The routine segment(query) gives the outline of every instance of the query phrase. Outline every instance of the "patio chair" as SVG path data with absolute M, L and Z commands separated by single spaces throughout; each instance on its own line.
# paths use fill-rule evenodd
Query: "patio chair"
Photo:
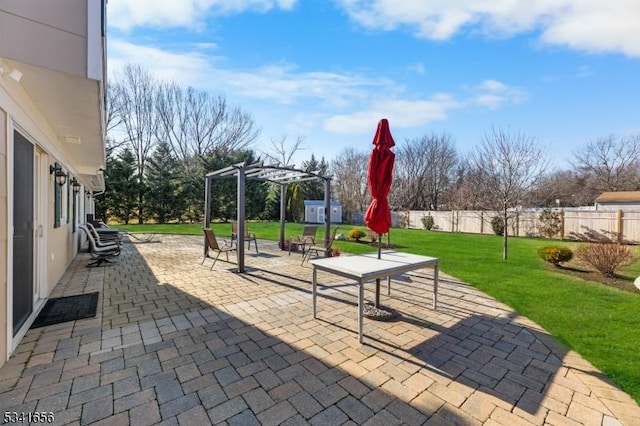
M 89 245 L 89 252 L 93 261 L 86 265 L 88 267 L 96 267 L 100 266 L 104 263 L 113 263 L 111 259 L 120 254 L 120 246 L 114 243 L 98 245 L 90 230 L 85 225 L 81 225 L 78 227 L 85 232 Z
M 318 227 L 317 225 L 305 225 L 302 234 L 297 236 L 292 237 L 289 241 L 288 251 L 290 256 L 291 252 L 291 248 L 293 244 L 302 245 L 302 254 L 304 255 L 307 244 L 315 245 L 315 240 Z
M 102 246 L 114 244 L 120 246 L 121 240 L 119 233 L 117 230 L 110 229 L 111 232 L 100 232 L 92 223 L 88 222 L 85 225 L 89 230 L 93 236 L 97 246 Z
M 205 250 L 205 254 L 201 265 L 203 265 L 206 259 L 209 258 L 213 259 L 213 262 L 210 268 L 211 271 L 221 253 L 225 253 L 227 262 L 229 261 L 228 254 L 231 251 L 235 251 L 236 247 L 234 246 L 233 242 L 229 242 L 225 241 L 222 246 L 219 245 L 214 233 L 212 229 L 207 228 L 203 228 L 206 239 L 207 248 Z M 218 252 L 214 259 L 214 257 L 210 256 L 210 251 Z
M 305 260 L 310 260 L 312 252 L 315 252 L 316 256 L 326 256 L 328 251 L 332 250 L 332 246 L 335 239 L 336 234 L 339 227 L 335 227 L 331 234 L 331 238 L 327 247 L 314 245 L 309 247 L 306 252 L 303 256 L 301 266 L 304 264 Z
M 244 241 L 248 243 L 247 249 L 249 249 L 253 240 L 255 248 L 257 254 L 258 252 L 257 241 L 256 237 L 254 233 L 249 233 L 248 229 L 245 222 L 244 231 L 245 229 Z M 232 237 L 231 235 L 232 242 L 237 240 L 238 230 L 237 232 L 238 226 L 237 221 L 231 221 L 232 229 Z

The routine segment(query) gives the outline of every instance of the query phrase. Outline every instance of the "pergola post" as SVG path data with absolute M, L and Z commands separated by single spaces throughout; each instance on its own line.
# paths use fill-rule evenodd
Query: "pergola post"
M 204 202 L 205 206 L 204 213 L 204 219 L 203 228 L 209 228 L 211 220 L 211 205 L 210 207 L 211 201 L 210 199 L 211 195 L 211 178 L 205 176 L 205 187 Z M 206 236 L 204 236 L 204 256 L 207 256 L 208 252 L 208 245 L 206 240 Z
M 244 247 L 245 223 L 245 201 L 246 197 L 245 190 L 245 169 L 243 165 L 238 169 L 237 184 L 237 230 L 236 241 L 237 257 L 238 273 L 244 273 L 244 256 L 245 252 Z
M 325 222 L 325 226 L 324 247 L 328 250 L 330 242 L 331 224 L 331 208 L 330 201 L 331 197 L 330 184 L 330 178 L 325 177 L 323 180 L 324 182 L 324 204 Z
M 285 234 L 286 212 L 286 202 L 287 184 L 281 184 L 280 187 L 280 241 L 279 246 L 282 251 L 284 248 Z

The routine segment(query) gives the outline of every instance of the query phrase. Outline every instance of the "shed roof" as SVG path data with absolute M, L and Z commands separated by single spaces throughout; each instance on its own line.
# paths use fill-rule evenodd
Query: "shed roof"
M 307 206 L 324 206 L 325 204 L 324 200 L 304 200 L 304 205 Z M 338 201 L 334 200 L 331 200 L 330 203 L 331 206 L 339 207 L 341 205 Z
M 625 202 L 636 202 L 640 203 L 640 191 L 618 191 L 614 192 L 604 192 L 598 196 L 595 200 L 596 203 L 602 203 Z

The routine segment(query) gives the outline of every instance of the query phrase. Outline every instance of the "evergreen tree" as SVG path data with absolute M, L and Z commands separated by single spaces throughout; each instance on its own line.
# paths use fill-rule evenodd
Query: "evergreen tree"
M 184 207 L 177 196 L 177 184 L 176 180 L 178 164 L 177 160 L 173 157 L 170 145 L 165 142 L 160 142 L 148 162 L 146 180 L 147 190 L 145 202 L 147 206 L 145 210 L 149 216 L 155 218 L 158 223 L 163 223 L 180 217 Z
M 104 204 L 109 215 L 127 224 L 134 215 L 137 205 L 139 184 L 136 178 L 136 172 L 135 159 L 132 152 L 126 148 L 117 158 L 107 158 L 107 169 L 105 173 L 105 182 L 106 190 L 103 196 Z
M 305 181 L 300 183 L 304 199 L 313 200 L 324 200 L 324 187 L 323 180 L 319 179 Z M 303 162 L 302 165 L 303 170 L 307 172 L 312 172 L 322 176 L 327 176 L 329 165 L 325 160 L 323 156 L 319 162 L 315 157 L 313 153 L 310 159 Z
M 260 216 L 261 219 L 271 221 L 280 219 L 280 205 L 281 185 L 273 183 L 267 183 L 267 193 L 264 208 Z
M 179 179 L 178 198 L 182 207 L 182 214 L 181 221 L 186 220 L 192 223 L 201 222 L 204 211 L 204 183 L 205 167 L 202 160 L 199 157 L 191 158 L 181 168 L 178 175 Z
M 288 185 L 287 190 L 287 220 L 294 222 L 304 222 L 304 197 L 301 185 L 297 183 L 293 183 Z
M 221 178 L 219 179 L 214 179 L 211 190 L 211 217 L 223 220 L 234 219 L 237 215 L 237 180 L 234 178 Z M 243 162 L 250 164 L 256 162 L 256 154 L 251 150 L 215 150 L 204 158 L 204 165 L 207 172 L 214 171 L 226 167 L 230 164 L 235 164 Z M 247 219 L 257 219 L 261 218 L 264 210 L 268 191 L 268 187 L 264 182 L 248 179 L 245 183 L 245 213 Z M 203 191 L 199 194 L 202 198 Z

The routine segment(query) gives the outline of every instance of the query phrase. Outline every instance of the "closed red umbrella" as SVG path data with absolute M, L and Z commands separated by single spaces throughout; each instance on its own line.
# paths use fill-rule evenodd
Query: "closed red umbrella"
M 377 130 L 373 140 L 374 149 L 369 159 L 368 172 L 368 187 L 372 197 L 372 201 L 367 210 L 365 216 L 365 221 L 369 229 L 378 234 L 378 258 L 381 258 L 381 243 L 382 235 L 388 233 L 391 223 L 391 216 L 390 207 L 388 201 L 388 195 L 392 184 L 395 159 L 395 154 L 390 150 L 395 144 L 389 128 L 389 124 L 387 119 L 380 119 Z M 376 292 L 375 307 L 379 309 L 380 280 L 376 280 Z
M 369 229 L 381 235 L 387 233 L 391 225 L 391 214 L 388 200 L 388 196 L 392 183 L 392 176 L 395 159 L 395 154 L 389 149 L 395 145 L 395 143 L 389 129 L 389 124 L 387 119 L 380 119 L 377 130 L 373 140 L 374 148 L 369 160 L 368 171 L 368 187 L 373 199 L 366 212 L 365 217 L 365 221 Z

